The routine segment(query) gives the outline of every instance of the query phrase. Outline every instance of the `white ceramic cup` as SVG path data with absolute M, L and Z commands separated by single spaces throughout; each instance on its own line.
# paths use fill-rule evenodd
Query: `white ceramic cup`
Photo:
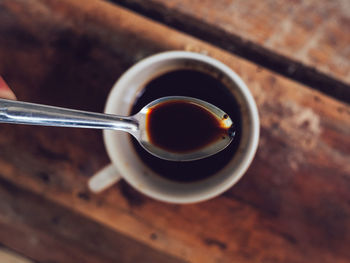
M 155 199 L 172 203 L 194 203 L 212 198 L 222 193 L 235 184 L 243 175 L 252 161 L 258 146 L 259 132 L 259 122 L 258 111 L 254 100 L 247 86 L 235 72 L 224 64 L 208 56 L 190 52 L 178 51 L 170 51 L 151 56 L 142 60 L 126 71 L 116 83 L 110 93 L 105 108 L 105 113 L 129 116 L 134 102 L 146 83 L 156 77 L 172 70 L 188 68 L 205 68 L 227 82 L 239 105 L 242 116 L 242 133 L 238 148 L 229 163 L 215 174 L 203 180 L 189 183 L 184 183 L 168 180 L 152 171 L 148 166 L 144 164 L 137 154 L 127 133 L 123 132 L 104 130 L 104 140 L 107 151 L 112 163 L 104 168 L 92 177 L 89 182 L 89 188 L 94 192 L 99 192 L 107 188 L 123 178 L 133 187 L 144 194 Z

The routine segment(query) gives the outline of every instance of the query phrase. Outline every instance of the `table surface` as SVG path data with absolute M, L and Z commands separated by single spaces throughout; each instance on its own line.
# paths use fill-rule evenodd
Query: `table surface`
M 271 16 L 265 11 L 258 15 L 251 8 L 253 1 L 238 1 L 239 7 L 229 1 L 205 2 L 197 11 L 192 7 L 200 1 L 149 1 L 147 6 L 138 1 L 123 1 L 119 3 L 136 11 L 102 0 L 71 1 L 67 0 L 0 0 L 0 73 L 8 82 L 20 100 L 101 112 L 108 93 L 114 82 L 125 70 L 144 57 L 164 50 L 185 50 L 204 53 L 223 62 L 237 72 L 247 84 L 256 100 L 261 118 L 261 134 L 258 151 L 250 168 L 237 185 L 215 199 L 193 205 L 172 205 L 153 200 L 137 192 L 123 181 L 98 195 L 89 193 L 86 182 L 94 173 L 109 162 L 102 140 L 101 132 L 89 130 L 5 125 L 0 125 L 0 244 L 36 262 L 216 262 L 350 262 L 350 105 L 319 91 L 323 88 L 301 82 L 256 61 L 228 49 L 230 37 L 226 46 L 196 38 L 195 26 L 209 24 L 245 39 L 279 57 L 285 56 L 287 61 L 299 61 L 304 69 L 312 67 L 319 69 L 312 77 L 327 76 L 329 81 L 340 84 L 337 89 L 346 95 L 349 79 L 348 70 L 343 74 L 334 69 L 332 60 L 311 60 L 313 49 L 320 44 L 329 21 L 322 17 L 322 30 L 311 28 L 302 39 L 312 42 L 302 57 L 299 45 L 290 45 L 286 39 L 269 39 L 269 31 L 264 27 L 281 19 L 281 26 L 270 30 L 275 35 L 281 30 L 293 32 L 295 14 L 291 15 L 273 1 L 265 8 L 281 10 L 281 17 Z M 190 25 L 194 33 L 172 28 L 155 20 L 162 11 L 172 19 L 177 16 L 182 19 Z M 344 48 L 333 47 L 332 52 L 348 67 L 349 34 L 332 35 Z M 349 15 L 347 1 L 333 1 L 344 5 L 333 10 L 331 27 L 340 22 L 344 31 Z M 238 29 L 234 18 L 240 19 L 241 9 L 251 13 L 242 23 L 242 29 L 257 28 L 250 30 Z M 318 35 L 319 43 L 313 39 L 316 30 Z M 308 21 L 303 12 L 299 15 Z M 324 8 L 334 8 L 326 3 Z M 294 1 L 292 7 L 301 3 Z
M 187 1 L 181 0 L 146 0 L 142 1 L 128 0 L 109 0 L 122 5 L 175 28 L 209 42 L 281 74 L 305 84 L 310 87 L 320 90 L 338 99 L 350 102 L 350 5 L 348 0 L 323 1 L 313 0 L 304 1 L 276 0 L 257 1 L 253 0 L 218 0 L 214 1 L 198 0 Z

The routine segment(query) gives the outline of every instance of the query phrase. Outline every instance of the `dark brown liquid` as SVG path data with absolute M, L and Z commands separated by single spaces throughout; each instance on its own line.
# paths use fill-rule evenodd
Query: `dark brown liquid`
M 156 106 L 151 108 L 146 117 L 146 128 L 152 143 L 160 148 L 171 152 L 182 153 L 199 150 L 199 149 L 226 138 L 228 135 L 228 129 L 223 126 L 222 120 L 215 117 L 212 113 L 200 106 L 186 101 L 177 101 L 175 100 L 162 103 Z
M 136 140 L 130 136 L 130 138 L 133 142 L 133 145 L 141 160 L 155 172 L 167 179 L 180 182 L 192 182 L 204 179 L 211 176 L 224 167 L 232 158 L 235 153 L 240 141 L 241 129 L 241 114 L 237 103 L 233 95 L 228 90 L 222 82 L 213 77 L 208 74 L 195 70 L 184 69 L 170 72 L 155 78 L 144 86 L 146 87 L 141 91 L 132 108 L 131 114 L 137 113 L 147 104 L 156 99 L 167 96 L 187 96 L 197 98 L 208 102 L 220 108 L 230 116 L 234 123 L 236 134 L 230 145 L 222 151 L 212 156 L 200 160 L 185 162 L 178 162 L 162 160 L 152 155 L 142 148 Z

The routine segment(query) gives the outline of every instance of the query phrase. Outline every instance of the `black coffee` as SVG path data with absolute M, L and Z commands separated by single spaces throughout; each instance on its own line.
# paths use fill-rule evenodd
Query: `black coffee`
M 182 182 L 192 182 L 204 179 L 214 174 L 225 166 L 232 158 L 235 153 L 241 137 L 241 116 L 239 107 L 233 95 L 228 90 L 222 82 L 209 74 L 200 71 L 189 69 L 183 69 L 169 72 L 157 77 L 146 84 L 144 89 L 140 93 L 131 110 L 131 114 L 135 114 L 141 110 L 147 104 L 156 99 L 167 96 L 187 96 L 197 98 L 208 102 L 216 106 L 226 112 L 234 122 L 236 134 L 234 139 L 228 147 L 222 151 L 212 156 L 200 160 L 185 162 L 176 162 L 163 160 L 152 155 L 142 148 L 136 140 L 131 136 L 130 137 L 133 143 L 135 149 L 142 161 L 154 171 L 164 177 L 170 180 Z
M 186 101 L 175 100 L 165 102 L 151 108 L 150 109 L 146 116 L 146 127 L 151 143 L 167 151 L 177 153 L 183 153 L 195 151 L 212 144 L 220 140 L 227 139 L 230 133 L 234 133 L 233 128 L 229 133 L 229 128 L 223 126 L 222 119 L 219 119 L 210 112 L 202 107 Z M 223 120 L 226 116 L 222 116 Z

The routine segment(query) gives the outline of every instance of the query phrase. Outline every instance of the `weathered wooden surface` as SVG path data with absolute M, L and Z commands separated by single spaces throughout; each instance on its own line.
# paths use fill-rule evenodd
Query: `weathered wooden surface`
M 122 2 L 139 3 L 150 9 L 155 8 L 163 8 L 163 12 L 179 12 L 225 30 L 246 40 L 257 43 L 283 55 L 302 62 L 350 83 L 350 3 L 346 0 L 324 1 L 313 0 L 305 1 L 293 1 L 285 0 L 281 1 L 271 0 L 266 1 L 242 0 L 228 0 L 208 1 L 196 0 L 192 1 L 178 0 L 119 0 Z
M 34 263 L 34 262 L 28 259 L 13 251 L 11 251 L 5 248 L 0 248 L 0 262 L 3 263 Z
M 110 0 L 167 24 L 194 35 L 204 40 L 209 41 L 227 50 L 271 69 L 322 91 L 344 101 L 350 102 L 350 5 L 348 0 L 323 1 L 313 0 L 306 1 L 272 0 L 263 1 L 248 0 L 228 0 L 208 1 L 196 0 L 192 1 L 178 0 Z
M 73 238 L 72 245 L 63 244 L 56 249 L 57 262 L 63 262 L 60 252 L 70 255 L 76 253 L 85 259 L 83 253 L 85 249 L 96 255 L 92 235 L 83 236 L 81 243 L 77 240 L 78 233 L 84 234 L 84 224 L 90 226 L 93 233 L 101 228 L 119 240 L 120 236 L 139 245 L 144 251 L 159 251 L 155 255 L 173 257 L 192 262 L 348 262 L 350 258 L 350 138 L 350 107 L 212 46 L 105 2 L 96 0 L 77 1 L 59 0 L 1 0 L 0 5 L 0 72 L 13 88 L 20 100 L 24 100 L 97 111 L 102 111 L 104 101 L 114 81 L 130 66 L 141 58 L 159 51 L 181 49 L 204 52 L 224 62 L 242 76 L 256 99 L 261 117 L 261 138 L 258 153 L 250 169 L 237 185 L 218 198 L 198 204 L 181 206 L 157 202 L 138 193 L 123 182 L 97 196 L 88 192 L 86 182 L 93 173 L 108 162 L 100 132 L 88 130 L 0 125 L 0 171 L 2 195 L 0 202 L 4 212 L 0 213 L 0 242 L 10 247 L 29 253 L 40 262 L 46 262 L 39 247 L 24 239 L 20 242 L 12 242 L 8 235 L 15 237 L 15 233 L 43 235 L 49 246 L 54 247 L 50 234 L 68 239 Z M 49 213 L 71 218 L 69 227 L 54 228 L 40 207 L 41 202 L 44 207 L 52 207 Z M 105 250 L 87 262 L 98 262 L 103 257 L 112 259 L 114 238 L 101 239 Z M 26 210 L 25 203 L 33 205 L 37 213 Z M 125 248 L 125 254 L 132 256 L 132 248 Z M 125 255 L 119 262 L 129 262 Z M 16 220 L 11 220 L 8 210 Z M 30 251 L 24 249 L 30 245 Z
M 185 262 L 150 248 L 143 244 L 111 230 L 109 228 L 80 215 L 73 211 L 69 211 L 65 208 L 28 191 L 13 184 L 0 179 L 0 196 L 1 200 L 0 205 L 0 224 L 1 242 L 24 254 L 41 262 L 51 262 L 74 263 L 81 262 L 92 263 L 103 262 L 107 263 L 118 262 L 140 262 L 151 263 L 155 262 L 176 263 L 181 263 Z

